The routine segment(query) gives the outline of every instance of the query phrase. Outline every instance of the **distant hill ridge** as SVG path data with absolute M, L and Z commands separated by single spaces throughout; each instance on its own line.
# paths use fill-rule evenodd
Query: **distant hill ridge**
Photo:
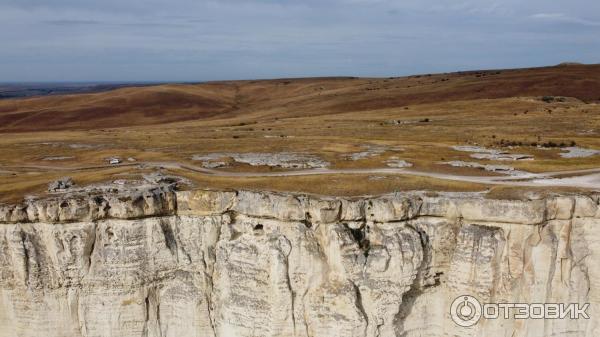
M 24 95 L 46 91 L 55 94 L 67 89 L 67 94 L 37 97 L 17 98 L 0 100 L 0 132 L 12 132 L 79 129 L 84 130 L 137 125 L 148 125 L 258 113 L 284 117 L 302 116 L 393 108 L 416 104 L 478 99 L 489 99 L 524 96 L 559 96 L 572 97 L 585 102 L 600 102 L 600 65 L 584 65 L 573 63 L 564 63 L 559 66 L 522 69 L 467 71 L 452 73 L 417 75 L 404 77 L 372 78 L 339 77 L 208 82 L 199 84 L 171 84 L 122 87 L 127 85 L 103 85 L 76 87 L 70 91 L 66 88 L 43 89 L 25 88 Z M 87 91 L 102 91 L 91 93 L 79 93 Z

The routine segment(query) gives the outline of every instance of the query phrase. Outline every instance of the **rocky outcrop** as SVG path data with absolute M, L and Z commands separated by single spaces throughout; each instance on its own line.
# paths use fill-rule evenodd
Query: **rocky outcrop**
M 0 205 L 0 223 L 58 223 L 84 221 L 93 221 L 111 218 L 118 219 L 131 219 L 174 214 L 176 210 L 175 194 L 168 186 L 120 191 L 110 191 L 99 194 L 78 193 L 62 195 L 42 200 L 31 200 L 19 205 Z
M 73 179 L 70 177 L 64 177 L 52 182 L 48 185 L 48 192 L 52 192 L 63 191 L 68 189 L 74 185 Z
M 545 336 L 600 336 L 600 208 L 596 196 L 559 196 L 524 201 L 490 200 L 474 194 L 430 197 L 423 194 L 400 193 L 376 197 L 336 198 L 249 191 L 199 191 L 175 192 L 165 187 L 92 196 L 66 196 L 0 208 L 0 337 L 77 336 L 222 336 Z M 501 319 L 480 321 L 476 326 L 465 328 L 456 325 L 449 317 L 450 304 L 459 295 L 473 295 L 483 302 L 565 303 L 589 303 L 590 319 L 534 320 Z

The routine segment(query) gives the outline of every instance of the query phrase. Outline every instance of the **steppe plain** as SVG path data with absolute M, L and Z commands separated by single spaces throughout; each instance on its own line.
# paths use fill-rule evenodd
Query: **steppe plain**
M 65 176 L 71 177 L 78 186 L 139 179 L 153 173 L 181 177 L 181 188 L 226 188 L 289 191 L 333 195 L 368 195 L 411 190 L 446 191 L 487 191 L 490 197 L 519 198 L 524 193 L 560 190 L 577 192 L 600 188 L 600 106 L 600 65 L 563 64 L 558 66 L 524 69 L 475 71 L 382 78 L 356 78 L 344 77 L 235 81 L 129 87 L 95 93 L 0 99 L 0 202 L 16 202 L 26 197 L 46 195 L 50 182 Z M 110 158 L 119 158 L 119 164 L 109 164 Z

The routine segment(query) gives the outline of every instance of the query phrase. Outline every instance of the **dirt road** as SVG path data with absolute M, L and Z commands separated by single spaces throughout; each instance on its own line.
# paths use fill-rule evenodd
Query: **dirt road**
M 83 171 L 116 167 L 130 167 L 135 166 L 187 170 L 203 174 L 225 177 L 275 177 L 344 174 L 363 174 L 367 175 L 376 174 L 391 174 L 421 176 L 447 180 L 494 185 L 523 186 L 555 186 L 600 189 L 600 168 L 539 173 L 533 173 L 526 176 L 469 176 L 420 171 L 412 169 L 402 168 L 351 169 L 329 169 L 325 168 L 272 172 L 230 172 L 214 169 L 210 169 L 190 164 L 171 161 L 166 162 L 145 162 L 127 163 L 116 165 L 104 165 L 69 167 L 32 165 L 26 166 L 8 166 L 0 167 L 1 170 L 22 171 Z

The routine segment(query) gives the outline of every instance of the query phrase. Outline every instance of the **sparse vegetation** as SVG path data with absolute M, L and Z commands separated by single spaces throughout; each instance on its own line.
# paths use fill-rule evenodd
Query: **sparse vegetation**
M 541 100 L 547 103 L 558 102 L 564 102 L 567 100 L 563 97 L 547 96 L 543 96 Z
M 576 146 L 577 143 L 574 141 L 562 141 L 559 143 L 553 141 L 541 142 L 540 143 L 536 142 L 518 141 L 501 139 L 499 142 L 494 143 L 495 146 L 504 147 L 530 146 L 534 147 L 549 148 L 560 148 L 570 146 Z
M 175 162 L 191 164 L 193 154 L 217 152 L 295 152 L 315 154 L 331 163 L 333 168 L 381 168 L 392 154 L 413 163 L 416 170 L 468 175 L 490 174 L 467 168 L 454 168 L 438 165 L 438 161 L 469 160 L 469 154 L 452 151 L 451 146 L 469 144 L 493 147 L 519 147 L 518 153 L 533 155 L 536 160 L 515 162 L 515 169 L 538 172 L 600 167 L 600 156 L 574 159 L 560 158 L 558 147 L 571 146 L 599 149 L 600 106 L 583 103 L 596 100 L 600 89 L 599 66 L 578 66 L 571 68 L 549 68 L 510 71 L 510 76 L 489 76 L 496 71 L 480 72 L 486 79 L 477 79 L 472 71 L 462 74 L 402 77 L 384 83 L 382 79 L 310 79 L 211 83 L 192 85 L 168 85 L 120 89 L 116 91 L 70 96 L 56 96 L 22 100 L 0 100 L 0 200 L 46 191 L 49 182 L 69 175 L 79 184 L 128 177 L 137 178 L 149 169 L 143 167 L 146 162 Z M 199 172 L 184 171 L 186 176 L 205 187 L 261 188 L 333 194 L 381 193 L 404 189 L 482 190 L 490 186 L 400 176 L 369 182 L 367 175 L 244 179 L 232 177 L 211 177 Z M 560 105 L 549 105 L 541 99 L 535 88 L 524 85 L 532 78 L 538 78 L 549 92 L 576 98 L 566 100 Z M 359 152 L 365 144 L 376 144 L 390 149 L 380 155 L 357 161 L 345 161 L 348 154 Z M 129 166 L 103 167 L 108 156 L 134 157 L 137 161 Z M 21 168 L 26 165 L 61 166 L 61 171 Z M 243 172 L 261 169 L 234 164 L 226 170 Z M 41 158 L 73 156 L 74 160 L 48 163 Z M 314 89 L 321 87 L 337 94 L 318 96 Z M 165 164 L 163 171 L 185 175 Z M 72 144 L 95 145 L 90 148 L 70 148 Z M 382 90 L 364 91 L 366 86 L 386 88 Z M 74 168 L 81 166 L 98 168 L 79 171 Z M 567 117 L 562 111 L 569 108 Z
M 550 103 L 554 101 L 554 97 L 552 96 L 543 96 L 542 98 L 542 102 L 543 101 L 547 103 Z

